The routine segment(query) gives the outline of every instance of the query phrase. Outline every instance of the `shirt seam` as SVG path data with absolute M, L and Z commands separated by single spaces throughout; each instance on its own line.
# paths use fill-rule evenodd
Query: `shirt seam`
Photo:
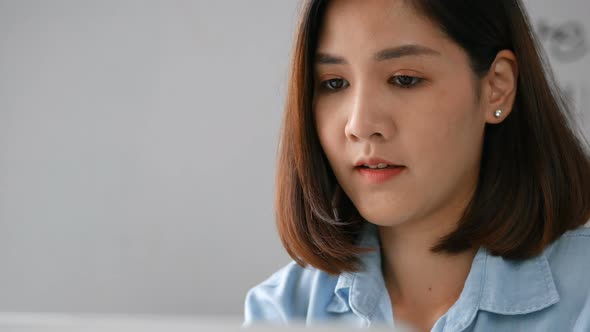
M 475 309 L 472 315 L 468 317 L 468 318 L 459 324 L 455 325 L 454 328 L 450 331 L 455 331 L 456 327 L 461 327 L 461 329 L 457 331 L 462 331 L 466 328 L 467 328 L 469 322 L 474 320 L 473 319 L 477 314 L 481 306 L 481 302 L 483 297 L 483 293 L 485 286 L 487 278 L 487 266 L 488 254 L 486 253 L 483 264 L 484 266 L 483 271 L 483 275 L 481 278 L 481 283 L 478 298 Z M 443 331 L 447 331 L 446 326 Z
M 506 315 L 523 314 L 527 314 L 544 308 L 553 303 L 555 299 L 554 297 L 550 297 L 541 303 L 535 304 L 516 310 L 506 306 L 499 306 L 493 303 L 488 301 L 484 302 L 486 306 L 490 307 L 490 311 L 499 314 Z M 545 261 L 537 261 L 536 263 L 539 273 L 542 274 L 545 288 L 546 288 L 546 293 L 554 293 L 555 289 L 551 287 L 552 281 L 549 274 L 550 272 L 544 265 Z M 546 259 L 546 258 L 542 253 L 542 257 Z
M 371 315 L 367 317 L 369 320 L 373 320 L 372 319 L 376 313 L 375 310 L 376 309 L 378 305 L 381 301 L 386 292 L 382 292 L 378 298 L 376 299 L 375 303 L 372 308 L 370 312 L 371 312 Z
M 368 317 L 359 310 L 358 309 L 354 303 L 353 302 L 355 301 L 352 301 L 353 295 L 354 286 L 355 286 L 357 280 L 357 276 L 355 274 L 354 277 L 352 279 L 349 291 L 348 299 L 349 305 L 352 308 L 350 309 L 357 312 L 362 316 L 364 316 L 361 318 L 367 319 Z

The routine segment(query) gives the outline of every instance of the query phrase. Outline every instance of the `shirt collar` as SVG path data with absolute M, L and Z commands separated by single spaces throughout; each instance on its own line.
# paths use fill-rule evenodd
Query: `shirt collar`
M 482 310 L 505 315 L 525 314 L 543 309 L 559 301 L 559 297 L 547 259 L 544 254 L 522 261 L 507 260 L 499 256 L 494 256 L 481 246 L 475 256 L 463 289 L 458 299 L 437 324 L 445 324 L 453 331 L 460 331 L 472 322 L 478 310 Z M 391 303 L 382 277 L 380 247 L 377 226 L 367 222 L 363 228 L 359 242 L 359 246 L 374 248 L 373 252 L 360 254 L 361 271 L 350 273 L 346 272 L 339 275 L 334 291 L 334 295 L 327 307 L 328 312 L 343 313 L 352 310 L 356 315 L 365 319 L 369 325 L 371 321 L 379 321 L 388 325 L 393 325 Z
M 363 226 L 359 240 L 358 245 L 362 247 L 375 249 L 371 252 L 365 253 L 359 255 L 361 266 L 361 270 L 357 272 L 345 272 L 339 275 L 334 291 L 334 295 L 331 302 L 328 305 L 327 310 L 331 312 L 342 313 L 352 310 L 356 315 L 362 317 L 368 322 L 379 318 L 391 323 L 391 307 L 385 286 L 381 270 L 381 262 L 380 245 L 377 228 L 374 224 L 366 222 Z M 379 313 L 381 317 L 376 317 Z

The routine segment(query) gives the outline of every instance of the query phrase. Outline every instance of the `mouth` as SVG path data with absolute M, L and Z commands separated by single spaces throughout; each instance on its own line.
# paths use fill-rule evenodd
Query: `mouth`
M 403 167 L 403 165 L 397 164 L 393 161 L 377 157 L 368 157 L 359 159 L 352 165 L 356 168 L 360 169 L 364 168 L 373 169 L 390 169 L 392 168 Z
M 359 175 L 363 182 L 368 184 L 375 185 L 385 183 L 390 180 L 395 178 L 405 171 L 405 166 L 399 165 L 377 165 L 377 168 L 373 165 L 361 165 L 355 167 L 355 173 Z
M 388 169 L 401 168 L 405 166 L 400 165 L 379 164 L 378 164 L 376 165 L 361 165 L 354 167 L 357 169 L 361 169 L 380 170 Z

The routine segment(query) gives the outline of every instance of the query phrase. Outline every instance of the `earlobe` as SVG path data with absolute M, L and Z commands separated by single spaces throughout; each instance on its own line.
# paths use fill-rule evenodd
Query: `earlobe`
M 484 106 L 486 110 L 486 122 L 495 124 L 502 122 L 510 113 L 512 109 L 517 89 L 518 71 L 518 65 L 516 57 L 512 51 L 508 50 L 502 50 L 497 55 L 489 70 L 486 78 L 488 91 L 487 95 L 488 97 Z

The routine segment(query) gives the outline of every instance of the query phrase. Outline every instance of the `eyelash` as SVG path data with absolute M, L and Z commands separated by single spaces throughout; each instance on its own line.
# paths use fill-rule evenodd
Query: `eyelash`
M 409 85 L 405 85 L 394 83 L 394 84 L 403 89 L 410 89 L 420 84 L 425 79 L 418 77 L 406 75 L 395 75 L 397 76 L 392 76 L 393 81 L 397 78 L 402 77 L 407 78 L 411 78 L 414 83 Z M 344 88 L 336 88 L 336 89 L 328 87 L 328 83 L 334 81 L 346 81 L 343 79 L 331 79 L 320 82 L 320 86 L 322 89 L 332 93 L 334 93 L 342 89 Z

